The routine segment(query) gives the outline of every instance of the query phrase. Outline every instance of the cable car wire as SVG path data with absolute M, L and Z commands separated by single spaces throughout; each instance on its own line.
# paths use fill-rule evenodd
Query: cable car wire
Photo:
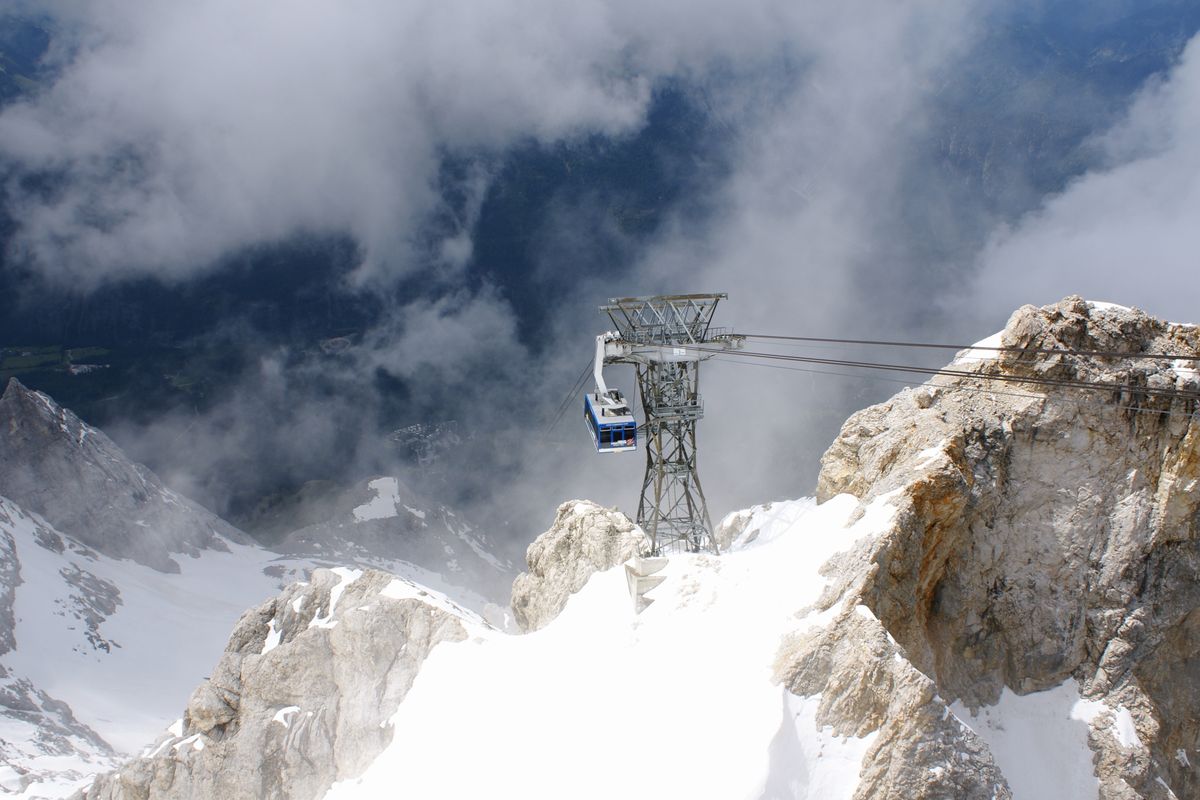
M 713 361 L 722 361 L 741 367 L 765 367 L 769 369 L 785 369 L 789 372 L 802 372 L 820 375 L 836 375 L 836 377 L 875 381 L 880 383 L 913 387 L 913 381 L 851 372 L 835 372 L 830 369 L 814 369 L 807 367 L 790 367 L 776 363 L 759 363 L 755 361 L 740 361 L 722 356 L 715 356 Z M 1051 401 L 1056 398 L 1046 395 L 1035 395 L 1031 392 L 1008 392 L 995 389 L 986 389 L 982 386 L 964 386 L 957 384 L 931 384 L 938 390 L 961 392 L 967 395 L 987 395 L 993 397 L 1018 397 L 1024 399 L 1039 399 L 1039 401 Z M 1172 409 L 1143 408 L 1137 405 L 1127 405 L 1126 409 L 1136 414 L 1156 414 L 1163 416 L 1192 415 L 1195 411 L 1184 411 Z M 987 380 L 981 374 L 979 380 Z
M 1013 346 L 968 345 L 919 342 L 903 342 L 883 340 L 864 340 L 757 334 L 742 334 L 748 339 L 774 340 L 836 344 L 846 344 L 956 350 L 984 350 L 1000 352 L 1012 352 L 1024 354 L 1049 354 L 1114 358 L 1128 358 L 1158 360 L 1200 360 L 1200 354 L 1172 354 L 1134 353 L 1114 351 L 1098 351 L 1059 349 L 1030 349 Z
M 592 371 L 593 363 L 590 359 L 585 364 L 583 371 L 574 383 L 573 387 L 567 394 L 558 406 L 552 419 L 545 429 L 544 433 L 548 435 L 559 423 L 564 416 L 571 403 L 582 388 L 588 375 Z
M 1200 393 L 1167 388 L 1100 382 L 1049 378 L 1042 376 L 1022 376 L 1000 373 L 992 375 L 984 375 L 970 371 L 844 359 L 835 359 L 773 353 L 705 348 L 701 345 L 697 350 L 745 358 L 754 358 L 887 371 L 988 380 L 1069 388 L 1109 391 L 1128 391 L 1145 395 L 1177 398 L 1200 399 Z

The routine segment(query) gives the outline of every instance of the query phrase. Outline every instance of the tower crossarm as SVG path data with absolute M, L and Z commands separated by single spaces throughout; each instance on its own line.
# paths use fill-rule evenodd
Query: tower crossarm
M 608 314 L 623 339 L 634 343 L 681 344 L 699 344 L 710 339 L 710 324 L 717 305 L 727 294 L 695 294 L 624 298 L 613 298 L 601 310 Z
M 704 361 L 728 351 L 742 349 L 744 345 L 745 337 L 739 334 L 720 332 L 703 341 L 689 343 L 669 344 L 641 343 L 624 339 L 611 339 L 605 342 L 604 363 L 628 363 L 637 364 L 695 362 Z

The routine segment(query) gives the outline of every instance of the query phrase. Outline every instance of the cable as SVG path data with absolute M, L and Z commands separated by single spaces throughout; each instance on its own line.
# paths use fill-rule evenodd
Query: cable
M 585 383 L 588 373 L 592 370 L 593 362 L 589 359 L 585 366 L 583 371 L 574 383 L 573 387 L 567 394 L 556 410 L 552 420 L 545 429 L 544 433 L 548 435 L 559 423 L 577 394 Z
M 985 350 L 1001 352 L 1013 352 L 1025 354 L 1050 354 L 1118 358 L 1155 359 L 1160 360 L 1199 360 L 1200 354 L 1164 354 L 1130 353 L 1114 351 L 1096 351 L 1057 349 L 1029 349 L 1012 346 L 996 346 L 947 344 L 920 342 L 902 342 L 882 340 L 862 340 L 756 334 L 744 334 L 744 338 L 828 343 L 833 344 L 848 344 L 959 350 Z
M 743 361 L 717 356 L 712 360 L 733 364 L 739 366 L 758 367 L 844 377 L 854 379 L 902 385 L 911 387 L 913 382 L 878 376 L 788 366 L 776 364 L 757 363 L 752 361 Z M 934 384 L 935 388 L 941 390 L 954 391 L 977 395 L 1000 396 L 1042 400 L 1055 400 L 1050 395 L 1018 392 L 1007 392 L 998 390 L 949 384 Z M 1190 417 L 1194 412 L 1185 412 L 1145 408 L 1133 406 L 1122 406 L 1124 410 L 1136 413 L 1150 413 L 1165 416 L 1175 416 Z
M 1146 386 L 1140 387 L 1120 384 L 1047 378 L 1039 376 L 1019 376 L 1007 374 L 984 375 L 968 371 L 871 362 L 810 357 L 804 356 L 699 347 L 692 346 L 699 351 L 746 358 L 755 358 L 889 371 L 968 378 L 1060 387 L 1109 391 L 1129 391 L 1151 396 L 1160 396 L 1176 398 L 1200 399 L 1200 392 L 1190 392 Z

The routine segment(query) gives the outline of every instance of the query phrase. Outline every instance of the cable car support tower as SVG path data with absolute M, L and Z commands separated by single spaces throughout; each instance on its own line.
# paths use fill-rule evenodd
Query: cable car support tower
M 647 463 L 636 521 L 651 539 L 654 556 L 682 549 L 694 553 L 703 550 L 718 551 L 697 469 L 696 423 L 704 416 L 698 384 L 700 362 L 744 345 L 744 337 L 710 325 L 718 302 L 728 296 L 723 293 L 611 299 L 601 310 L 609 315 L 617 332 L 605 335 L 604 364 L 633 363 L 645 420 L 642 430 Z

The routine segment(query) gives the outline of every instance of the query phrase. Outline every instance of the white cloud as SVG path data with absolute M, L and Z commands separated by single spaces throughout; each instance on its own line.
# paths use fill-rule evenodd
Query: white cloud
M 88 4 L 43 3 L 57 17 L 64 65 L 61 77 L 45 92 L 0 114 L 0 154 L 24 166 L 64 177 L 61 191 L 48 197 L 14 191 L 20 248 L 50 274 L 86 284 L 114 275 L 151 273 L 167 278 L 191 275 L 237 247 L 305 232 L 349 232 L 363 247 L 368 267 L 403 272 L 412 235 L 438 205 L 437 168 L 443 153 L 494 153 L 528 137 L 544 140 L 634 131 L 642 124 L 652 82 L 665 75 L 697 74 L 716 64 L 764 63 L 779 54 L 838 45 L 823 39 L 830 24 L 846 23 L 823 10 L 775 0 L 738 5 L 713 0 L 648 4 L 624 0 L 596 0 L 567 4 L 543 0 L 466 2 L 357 0 L 351 2 L 199 0 L 183 4 L 136 0 L 100 0 Z M 856 34 L 850 29 L 836 34 L 849 42 Z M 462 256 L 461 242 L 448 255 Z

